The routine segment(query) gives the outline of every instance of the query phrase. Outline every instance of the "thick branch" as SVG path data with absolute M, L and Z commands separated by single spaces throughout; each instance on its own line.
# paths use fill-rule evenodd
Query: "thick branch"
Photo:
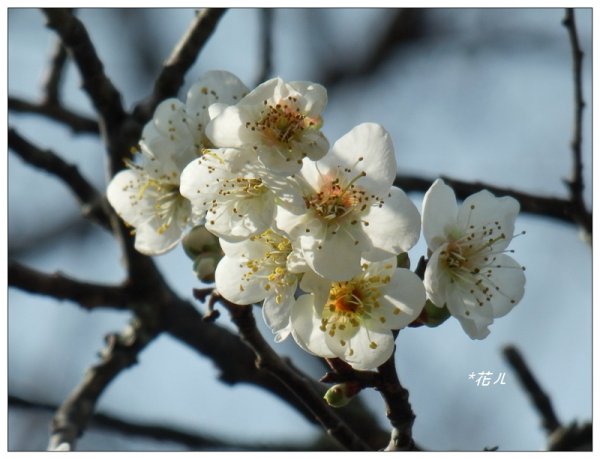
M 503 350 L 504 356 L 515 371 L 524 389 L 530 397 L 543 421 L 543 425 L 547 433 L 550 434 L 562 426 L 556 415 L 552 406 L 551 400 L 541 387 L 534 376 L 518 350 L 514 347 L 510 346 Z
M 118 286 L 103 285 L 75 280 L 60 273 L 48 274 L 34 270 L 14 261 L 8 261 L 8 286 L 17 288 L 31 293 L 48 296 L 61 300 L 70 300 L 89 310 L 104 306 L 120 309 L 128 309 L 129 297 L 125 288 Z
M 67 60 L 67 51 L 60 40 L 56 42 L 56 43 L 54 52 L 51 59 L 50 66 L 43 85 L 44 89 L 44 95 L 43 104 L 58 104 L 60 97 L 59 92 L 65 65 Z
M 481 182 L 469 182 L 442 177 L 447 184 L 454 189 L 457 197 L 463 199 L 476 192 L 486 189 L 498 196 L 511 196 L 519 201 L 522 211 L 559 220 L 573 224 L 581 224 L 585 230 L 591 232 L 592 226 L 592 215 L 588 212 L 580 213 L 579 209 L 574 209 L 570 200 L 558 198 L 544 197 L 526 193 L 511 189 L 494 186 Z M 426 192 L 435 180 L 414 176 L 398 175 L 393 184 L 407 191 Z
M 218 23 L 226 10 L 217 8 L 203 9 L 197 13 L 195 18 L 185 35 L 181 39 L 174 49 L 171 55 L 166 61 L 160 74 L 156 80 L 152 94 L 144 101 L 139 104 L 134 111 L 134 115 L 141 124 L 145 124 L 151 117 L 156 107 L 161 101 L 170 97 L 175 97 L 184 81 L 185 75 L 194 63 L 198 55 L 215 30 Z
M 52 431 L 48 449 L 53 450 L 67 447 L 68 451 L 74 449 L 76 441 L 87 426 L 93 414 L 98 399 L 111 382 L 125 369 L 137 363 L 137 356 L 157 335 L 156 331 L 150 332 L 141 326 L 140 321 L 134 320 L 130 326 L 120 334 L 107 336 L 107 346 L 101 353 L 102 361 L 88 370 L 83 380 L 71 393 L 63 403 L 53 418 Z
M 98 123 L 94 120 L 70 111 L 62 106 L 54 103 L 46 103 L 36 104 L 14 97 L 8 97 L 8 107 L 9 111 L 24 113 L 31 113 L 40 115 L 63 124 L 69 128 L 75 133 L 84 133 L 99 134 L 99 130 Z
M 49 150 L 42 150 L 25 139 L 13 128 L 9 128 L 8 135 L 8 141 L 9 147 L 25 161 L 31 165 L 47 172 L 59 178 L 64 184 L 68 186 L 78 199 L 81 205 L 83 214 L 88 216 L 104 227 L 110 229 L 109 216 L 106 206 L 103 203 L 103 198 L 87 180 L 80 174 L 78 169 L 73 165 L 66 162 L 56 154 Z
M 230 303 L 222 298 L 217 299 L 227 307 L 235 324 L 238 328 L 242 338 L 253 350 L 256 355 L 256 364 L 259 368 L 263 368 L 272 374 L 291 390 L 313 415 L 328 433 L 339 442 L 342 447 L 352 451 L 370 451 L 369 445 L 350 429 L 324 401 L 321 395 L 316 392 L 307 380 L 287 365 L 281 359 L 264 340 L 257 328 L 252 312 L 251 306 L 241 306 Z
M 78 68 L 83 80 L 83 89 L 87 93 L 100 116 L 101 125 L 109 132 L 114 130 L 125 119 L 125 113 L 122 106 L 120 94 L 105 74 L 102 61 L 98 57 L 94 46 L 83 24 L 67 9 L 53 8 L 43 10 L 48 20 L 48 26 L 57 32 L 61 39 L 64 46 L 69 52 Z

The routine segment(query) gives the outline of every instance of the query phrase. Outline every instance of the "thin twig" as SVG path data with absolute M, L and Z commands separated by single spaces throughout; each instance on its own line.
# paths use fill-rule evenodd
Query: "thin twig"
M 60 105 L 43 103 L 42 104 L 32 103 L 16 97 L 8 97 L 8 107 L 9 111 L 21 113 L 30 113 L 40 115 L 63 124 L 69 128 L 75 133 L 84 133 L 99 134 L 99 130 L 98 123 L 92 119 L 75 113 L 67 109 Z
M 256 85 L 258 85 L 266 80 L 271 76 L 273 68 L 272 55 L 273 57 L 273 45 L 272 41 L 273 29 L 273 21 L 275 10 L 270 8 L 263 8 L 259 10 L 261 26 L 261 46 L 262 61 L 261 68 Z
M 104 199 L 96 190 L 80 173 L 77 167 L 66 162 L 55 153 L 50 150 L 43 150 L 31 143 L 23 137 L 13 128 L 9 128 L 8 133 L 8 140 L 9 148 L 25 161 L 29 164 L 45 171 L 57 177 L 66 185 L 67 185 L 81 203 L 82 213 L 98 223 L 105 228 L 110 228 L 109 217 L 109 212 L 107 206 L 103 204 Z
M 534 376 L 518 350 L 514 346 L 509 346 L 503 349 L 504 356 L 515 371 L 523 387 L 531 399 L 543 421 L 543 425 L 547 433 L 550 434 L 562 426 L 556 415 L 552 406 L 551 400 L 541 387 Z
M 100 307 L 111 307 L 115 309 L 128 309 L 130 300 L 127 290 L 120 286 L 111 286 L 85 282 L 73 279 L 61 273 L 46 274 L 25 266 L 15 261 L 9 260 L 8 265 L 8 286 L 18 288 L 27 292 L 52 297 L 59 300 L 68 300 L 79 304 L 86 309 L 91 310 Z
M 585 230 L 591 232 L 592 226 L 592 214 L 586 211 L 582 213 L 573 207 L 572 202 L 568 199 L 539 196 L 507 188 L 499 187 L 482 182 L 470 182 L 453 179 L 443 176 L 444 181 L 454 190 L 458 199 L 463 199 L 485 188 L 497 196 L 511 196 L 520 202 L 522 212 L 553 218 L 561 221 L 583 226 Z M 405 191 L 427 192 L 434 180 L 416 176 L 398 175 L 393 183 Z
M 218 8 L 200 9 L 187 31 L 176 46 L 165 63 L 161 72 L 156 80 L 152 94 L 145 100 L 139 103 L 134 111 L 134 116 L 141 124 L 145 124 L 151 117 L 156 107 L 161 101 L 170 97 L 175 97 L 184 81 L 185 75 L 194 63 L 198 55 L 215 30 L 218 23 L 226 10 Z
M 63 403 L 56 413 L 53 419 L 51 436 L 48 449 L 53 450 L 65 448 L 73 451 L 76 442 L 87 426 L 93 414 L 98 399 L 110 383 L 125 369 L 137 363 L 138 354 L 157 336 L 157 331 L 150 332 L 137 320 L 133 320 L 130 326 L 119 334 L 107 336 L 107 346 L 101 353 L 101 362 L 95 365 L 88 370 L 83 380 L 71 393 Z
M 60 87 L 62 80 L 62 76 L 64 72 L 64 68 L 67 61 L 67 52 L 61 41 L 59 39 L 55 45 L 55 49 L 52 56 L 49 70 L 47 74 L 43 85 L 44 91 L 43 105 L 58 105 L 60 98 Z
M 370 451 L 369 445 L 356 434 L 324 401 L 321 395 L 316 392 L 308 381 L 288 366 L 273 350 L 266 342 L 258 330 L 253 316 L 251 306 L 238 306 L 215 294 L 216 299 L 227 308 L 243 339 L 254 352 L 257 358 L 256 363 L 257 367 L 262 368 L 271 373 L 293 392 L 313 415 L 327 432 L 340 443 L 343 448 L 352 451 Z
M 583 179 L 582 141 L 583 117 L 583 112 L 585 105 L 583 98 L 583 85 L 582 70 L 583 52 L 580 46 L 576 26 L 574 12 L 573 8 L 567 8 L 563 22 L 568 31 L 571 48 L 573 72 L 574 90 L 574 120 L 571 144 L 573 159 L 573 169 L 572 176 L 567 183 L 570 189 L 572 205 L 583 215 L 587 212 L 585 206 L 583 195 L 584 186 Z M 590 238 L 592 238 L 591 229 L 585 228 Z

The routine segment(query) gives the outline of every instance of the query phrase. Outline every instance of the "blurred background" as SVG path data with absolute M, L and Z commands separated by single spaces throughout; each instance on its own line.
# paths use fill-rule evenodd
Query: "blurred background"
M 288 80 L 312 80 L 326 85 L 329 99 L 323 130 L 332 143 L 359 122 L 379 122 L 392 134 L 400 172 L 434 180 L 438 175 L 508 187 L 544 196 L 567 197 L 564 181 L 572 171 L 573 80 L 570 47 L 561 9 L 274 9 L 272 13 L 272 73 Z M 416 415 L 414 439 L 428 450 L 478 450 L 496 446 L 501 450 L 542 450 L 547 444 L 541 421 L 500 352 L 508 343 L 518 347 L 549 396 L 562 423 L 592 419 L 592 251 L 573 225 L 522 213 L 515 228 L 528 234 L 514 240 L 515 258 L 527 268 L 526 295 L 513 311 L 493 324 L 488 339 L 472 342 L 453 319 L 438 328 L 403 329 L 397 341 L 397 369 Z M 137 423 L 158 424 L 245 445 L 302 444 L 315 438 L 320 431 L 279 400 L 252 386 L 222 386 L 211 363 L 172 338 L 162 335 L 141 354 L 138 365 L 122 373 L 99 400 L 98 411 Z M 8 290 L 8 395 L 43 404 L 59 405 L 96 360 L 106 334 L 123 329 L 130 315 L 108 310 L 86 312 L 74 304 L 31 295 L 12 288 Z M 45 272 L 59 271 L 82 280 L 117 283 L 124 277 L 118 246 L 105 231 L 82 219 L 75 200 L 60 182 L 30 167 L 10 152 L 8 156 L 8 257 Z M 122 93 L 127 109 L 149 93 L 161 65 L 193 19 L 193 9 L 81 9 L 77 13 L 88 29 L 108 76 Z M 263 9 L 233 9 L 227 12 L 187 77 L 179 98 L 206 70 L 223 69 L 237 74 L 248 86 L 256 86 L 262 68 Z M 46 28 L 44 16 L 37 10 L 12 8 L 8 13 L 8 89 L 10 95 L 37 102 L 56 36 Z M 96 135 L 74 135 L 64 127 L 39 117 L 10 112 L 8 124 L 42 148 L 50 148 L 75 165 L 101 191 L 106 185 L 103 145 Z M 51 411 L 8 404 L 8 450 L 45 450 Z M 583 132 L 586 203 L 591 206 L 591 63 L 592 9 L 580 9 L 575 16 L 584 57 L 583 65 L 585 110 Z M 77 444 L 82 450 L 182 450 L 186 447 L 176 442 L 161 442 L 92 427 Z M 198 283 L 181 248 L 156 259 L 166 279 L 187 299 Z M 92 106 L 80 89 L 80 78 L 72 63 L 68 63 L 63 90 L 65 105 L 93 117 Z M 275 348 L 318 379 L 323 371 L 289 340 Z M 478 387 L 467 375 L 483 371 L 506 372 L 505 385 Z M 368 390 L 361 395 L 387 430 L 388 423 L 379 394 Z M 410 253 L 414 265 L 426 249 L 423 239 Z M 420 209 L 422 194 L 410 194 Z M 228 327 L 225 314 L 218 322 Z

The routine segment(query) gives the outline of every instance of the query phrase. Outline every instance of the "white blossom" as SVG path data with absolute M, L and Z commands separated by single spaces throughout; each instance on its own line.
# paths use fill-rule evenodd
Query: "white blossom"
M 107 198 L 120 217 L 129 225 L 135 228 L 135 246 L 138 251 L 150 255 L 161 254 L 173 248 L 181 239 L 190 222 L 190 203 L 179 193 L 180 173 L 188 163 L 202 154 L 203 149 L 210 145 L 204 132 L 209 120 L 209 106 L 214 103 L 235 103 L 247 93 L 247 88 L 232 74 L 219 70 L 208 73 L 189 90 L 185 105 L 177 99 L 168 99 L 159 104 L 152 119 L 144 128 L 140 142 L 140 150 L 133 161 L 127 161 L 127 168 L 116 175 L 107 187 Z
M 293 337 L 302 348 L 311 353 L 326 358 L 339 357 L 358 370 L 369 370 L 379 366 L 392 356 L 394 345 L 394 337 L 391 330 L 398 330 L 406 326 L 419 316 L 425 302 L 425 291 L 421 280 L 415 273 L 403 268 L 397 268 L 395 257 L 377 262 L 363 261 L 360 274 L 348 281 L 334 282 L 328 281 L 309 272 L 305 274 L 301 282 L 301 288 L 311 293 L 299 297 L 292 308 L 291 321 Z
M 274 221 L 275 205 L 275 197 L 265 181 L 266 172 L 263 166 L 247 157 L 246 152 L 232 148 L 206 150 L 201 158 L 193 161 L 185 168 L 181 175 L 180 193 L 192 203 L 194 219 L 196 223 L 205 222 L 206 229 L 223 239 L 233 242 L 242 240 L 261 233 L 270 228 Z
M 223 297 L 236 304 L 245 305 L 263 301 L 262 311 L 264 320 L 276 336 L 278 342 L 286 338 L 290 331 L 290 312 L 299 280 L 306 267 L 291 243 L 287 238 L 269 229 L 263 233 L 240 242 L 230 243 L 220 239 L 221 246 L 225 255 L 218 264 L 215 275 L 216 288 Z
M 515 219 L 519 211 L 519 203 L 511 197 L 496 197 L 486 190 L 481 191 L 468 197 L 459 209 L 453 190 L 438 178 L 426 194 L 423 205 L 423 231 L 431 254 L 425 273 L 424 282 L 429 299 L 438 307 L 447 307 L 450 313 L 459 320 L 466 333 L 473 339 L 484 339 L 489 333 L 488 327 L 495 319 L 508 313 L 523 297 L 525 280 L 523 269 L 508 253 L 507 248 L 513 236 Z
M 396 162 L 393 146 L 388 133 L 379 124 L 365 123 L 354 128 L 335 143 L 329 153 L 317 162 L 305 160 L 302 170 L 288 181 L 288 195 L 296 193 L 301 199 L 289 199 L 278 206 L 276 218 L 277 227 L 287 233 L 291 239 L 298 240 L 304 256 L 310 268 L 323 277 L 333 280 L 347 280 L 361 272 L 361 257 L 371 261 L 378 261 L 409 250 L 419 239 L 421 222 L 418 210 L 401 189 L 392 186 L 396 173 Z
M 236 104 L 228 107 L 215 106 L 213 110 L 216 115 L 207 128 L 207 135 L 217 147 L 247 148 L 255 151 L 259 159 L 269 171 L 286 175 L 299 170 L 304 156 L 314 160 L 321 158 L 328 150 L 328 141 L 320 130 L 322 123 L 321 114 L 327 102 L 326 90 L 319 84 L 308 82 L 286 82 L 279 78 L 275 78 L 261 84 Z

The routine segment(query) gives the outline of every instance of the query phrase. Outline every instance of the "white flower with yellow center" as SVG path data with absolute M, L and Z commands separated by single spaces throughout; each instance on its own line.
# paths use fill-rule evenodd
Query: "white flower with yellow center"
M 275 196 L 266 183 L 266 172 L 263 166 L 247 157 L 246 152 L 232 148 L 205 150 L 202 157 L 191 162 L 181 173 L 180 193 L 191 202 L 195 224 L 204 223 L 208 230 L 219 237 L 231 242 L 236 242 L 261 233 L 270 228 L 274 220 L 275 204 Z
M 304 156 L 316 161 L 328 151 L 328 142 L 320 130 L 322 123 L 321 114 L 327 102 L 327 97 L 325 88 L 315 83 L 307 82 L 286 82 L 279 78 L 275 78 L 261 84 L 235 105 L 215 110 L 219 114 L 210 122 L 206 132 L 211 141 L 218 147 L 248 148 L 256 152 L 258 158 L 271 173 L 287 174 L 294 173 L 300 169 Z
M 262 309 L 264 320 L 276 336 L 277 343 L 286 338 L 290 331 L 290 312 L 298 282 L 305 268 L 303 261 L 287 238 L 268 229 L 263 233 L 238 243 L 230 243 L 220 239 L 221 246 L 225 255 L 218 264 L 215 274 L 215 281 L 218 292 L 231 302 L 242 305 L 257 303 L 263 301 Z
M 133 161 L 127 162 L 128 168 L 118 173 L 110 182 L 107 189 L 107 198 L 120 217 L 129 225 L 135 228 L 135 248 L 146 255 L 157 255 L 172 249 L 182 238 L 185 230 L 189 228 L 191 205 L 179 192 L 180 173 L 188 163 L 199 156 L 204 148 L 209 146 L 205 133 L 205 128 L 209 121 L 209 107 L 213 104 L 232 104 L 240 100 L 248 91 L 238 78 L 228 72 L 214 71 L 208 73 L 189 89 L 186 104 L 176 99 L 168 99 L 159 104 L 152 119 L 144 128 L 140 142 L 140 152 Z
M 317 162 L 305 160 L 302 170 L 288 181 L 289 195 L 296 194 L 301 196 L 300 206 L 290 204 L 291 200 L 278 206 L 276 218 L 277 227 L 287 233 L 292 240 L 298 240 L 304 256 L 310 268 L 323 277 L 333 280 L 348 280 L 361 272 L 361 257 L 375 262 L 411 249 L 419 238 L 421 221 L 418 210 L 402 190 L 392 186 L 396 173 L 396 162 L 393 146 L 388 133 L 378 124 L 366 123 L 357 126 L 337 141 L 327 155 Z
M 488 326 L 497 318 L 506 315 L 523 297 L 525 281 L 524 269 L 508 254 L 507 248 L 513 236 L 515 220 L 519 211 L 519 203 L 511 197 L 496 197 L 486 190 L 481 191 L 468 197 L 459 210 L 453 190 L 438 178 L 426 194 L 423 205 L 423 231 L 431 254 L 425 273 L 424 282 L 429 299 L 438 307 L 447 307 L 450 313 L 459 320 L 465 332 L 473 339 L 484 339 L 489 333 Z
M 418 317 L 425 303 L 425 291 L 421 280 L 415 273 L 403 268 L 397 268 L 395 257 L 377 262 L 363 261 L 360 274 L 348 281 L 330 282 L 311 273 L 305 273 L 300 288 L 313 293 L 300 296 L 293 306 L 291 317 L 292 334 L 297 343 L 308 352 L 325 358 L 337 357 L 342 359 L 358 370 L 368 370 L 376 368 L 391 357 L 394 347 L 394 337 L 391 330 L 398 330 L 406 326 Z

